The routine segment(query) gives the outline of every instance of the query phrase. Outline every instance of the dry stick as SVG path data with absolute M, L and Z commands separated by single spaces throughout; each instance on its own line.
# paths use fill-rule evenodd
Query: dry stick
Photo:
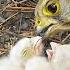
M 18 12 L 20 9 L 21 11 L 22 12 L 31 12 L 35 10 L 34 8 L 28 7 L 10 7 L 6 6 L 0 13 L 5 12 L 3 11 L 11 12 L 15 12 L 13 11 Z M 0 8 L 0 10 L 1 10 L 1 9 Z
M 36 6 L 36 3 L 35 3 L 31 1 L 30 2 Z
M 4 11 L 11 12 L 19 12 L 19 10 L 6 10 Z M 23 10 L 20 12 L 24 13 L 25 12 L 29 13 L 27 12 L 33 12 L 30 10 L 25 10 L 27 11 Z
M 6 8 L 10 6 L 9 3 L 7 6 L 3 8 L 3 9 L 0 13 L 3 13 L 6 9 Z
M 23 0 L 19 2 L 18 2 L 14 0 L 11 1 L 15 3 L 15 4 L 20 3 L 27 1 L 28 0 Z
M 33 7 L 36 7 L 36 3 L 35 3 L 31 1 L 28 3 L 28 4 Z M 34 5 L 31 5 L 32 4 Z
M 61 43 L 62 44 L 64 44 L 66 40 L 70 37 L 70 33 L 67 37 L 66 35 L 66 38 L 63 39 Z
M 11 12 L 9 11 L 14 12 L 12 11 L 19 12 L 17 11 L 26 12 L 31 12 L 35 10 L 35 8 L 29 7 L 7 7 L 5 11 L 7 11 Z
M 29 10 L 27 11 L 31 10 L 35 10 L 35 8 L 29 7 L 8 7 L 5 9 L 10 10 Z
M 36 22 L 32 19 L 29 19 L 33 22 Z
M 5 24 L 9 19 L 10 19 L 18 14 L 20 12 L 18 12 L 13 15 L 9 17 L 2 23 L 0 23 L 0 29 L 4 23 Z
M 15 4 L 16 8 L 18 3 L 19 4 L 20 4 L 28 0 L 23 0 L 19 2 L 14 0 L 11 1 Z
M 8 50 L 3 48 L 2 50 L 0 47 L 0 51 L 4 52 L 2 51 L 6 51 Z

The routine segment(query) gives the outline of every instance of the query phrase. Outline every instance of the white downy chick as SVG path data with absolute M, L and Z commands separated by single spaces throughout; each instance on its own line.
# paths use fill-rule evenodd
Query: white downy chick
M 70 70 L 70 44 L 68 44 L 62 45 L 57 43 L 51 42 L 50 45 L 51 43 L 52 50 L 48 49 L 47 52 L 48 57 L 51 57 L 47 59 L 46 57 L 38 56 L 36 56 L 28 60 L 27 64 L 26 62 L 25 70 Z
M 11 49 L 10 54 L 6 57 L 4 57 L 0 58 L 0 70 L 70 70 L 70 55 L 69 57 L 70 53 L 70 44 L 63 45 L 52 42 L 51 43 L 53 53 L 54 52 L 52 56 L 50 53 L 51 52 L 47 52 L 51 55 L 51 59 L 50 60 L 45 57 L 39 55 L 43 52 L 42 51 L 44 46 L 43 46 L 41 37 L 37 36 L 38 37 L 28 38 L 24 38 L 17 42 L 13 48 Z
M 51 59 L 51 64 L 54 70 L 70 70 L 70 44 L 67 44 L 63 45 L 52 42 L 50 43 L 51 45 L 53 53 L 54 52 Z
M 25 70 L 52 70 L 52 69 L 49 62 L 48 62 L 47 58 L 40 56 L 36 56 L 32 58 L 26 63 L 26 65 Z
M 4 57 L 0 58 L 0 70 L 25 70 L 25 64 L 27 60 L 31 57 L 35 55 L 35 53 L 33 52 L 35 52 L 34 49 L 32 53 L 32 48 L 36 49 L 35 48 L 35 47 L 39 47 L 39 46 L 43 47 L 42 42 L 41 44 L 42 40 L 39 40 L 42 38 L 38 36 L 37 37 L 29 38 L 24 38 L 17 42 L 13 48 L 11 49 L 10 54 L 6 57 Z M 38 54 L 39 53 L 36 54 L 37 56 Z M 30 47 L 31 47 L 31 48 L 30 49 Z

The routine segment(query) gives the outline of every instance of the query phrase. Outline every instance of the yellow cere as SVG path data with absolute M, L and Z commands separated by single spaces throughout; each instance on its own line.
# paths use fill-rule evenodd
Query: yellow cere
M 60 13 L 60 8 L 61 10 L 59 1 L 53 0 L 55 1 L 52 1 L 48 3 L 44 6 L 42 10 L 43 10 L 43 14 L 47 16 L 54 16 Z
M 37 26 L 41 26 L 42 25 L 41 20 L 38 16 L 37 16 L 35 20 L 35 22 Z

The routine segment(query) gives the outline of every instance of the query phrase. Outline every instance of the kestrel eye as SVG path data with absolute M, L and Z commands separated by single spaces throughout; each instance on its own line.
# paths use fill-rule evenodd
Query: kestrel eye
M 60 4 L 57 0 L 57 2 L 53 2 L 48 4 L 44 4 L 46 5 L 43 7 L 43 14 L 49 16 L 54 16 L 59 14 L 60 12 Z
M 57 9 L 57 4 L 56 6 L 53 2 L 53 4 L 50 4 L 48 7 L 48 11 L 52 13 L 56 13 Z

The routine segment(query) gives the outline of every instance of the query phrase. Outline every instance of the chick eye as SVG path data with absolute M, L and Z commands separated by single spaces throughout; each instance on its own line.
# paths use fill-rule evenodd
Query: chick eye
M 60 4 L 57 0 L 57 2 L 50 3 L 45 5 L 43 8 L 43 14 L 46 15 L 51 16 L 55 16 L 56 13 L 57 15 L 60 11 Z

